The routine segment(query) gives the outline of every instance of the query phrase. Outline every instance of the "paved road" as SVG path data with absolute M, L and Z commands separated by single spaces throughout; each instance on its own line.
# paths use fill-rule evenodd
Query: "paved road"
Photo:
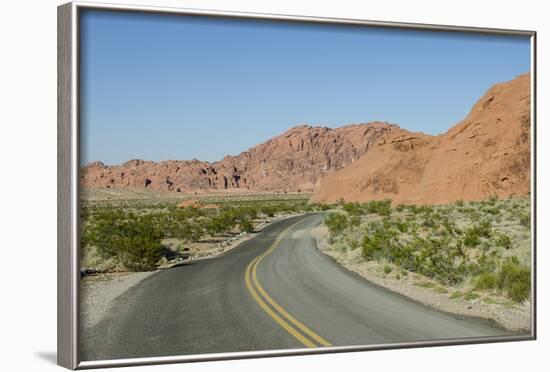
M 371 345 L 381 343 L 450 339 L 504 335 L 505 332 L 482 320 L 455 316 L 437 311 L 379 287 L 346 270 L 318 251 L 308 231 L 322 221 L 319 213 L 282 220 L 266 227 L 263 231 L 226 254 L 216 258 L 191 262 L 150 276 L 118 298 L 105 319 L 93 328 L 83 333 L 81 340 L 82 360 L 96 360 L 143 357 L 331 346 Z

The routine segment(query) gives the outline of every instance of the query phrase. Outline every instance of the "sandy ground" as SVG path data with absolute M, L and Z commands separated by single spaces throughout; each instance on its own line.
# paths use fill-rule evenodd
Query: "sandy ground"
M 512 331 L 529 331 L 531 324 L 531 311 L 529 302 L 513 305 L 508 301 L 496 300 L 500 303 L 487 303 L 487 299 L 482 296 L 469 300 L 461 298 L 451 298 L 453 292 L 461 289 L 442 286 L 422 276 L 410 272 L 405 276 L 400 274 L 397 279 L 399 272 L 395 270 L 389 273 L 384 273 L 382 265 L 376 262 L 366 262 L 361 259 L 359 249 L 346 254 L 333 251 L 328 241 L 329 233 L 325 225 L 319 225 L 311 231 L 320 251 L 332 257 L 339 263 L 349 270 L 354 272 L 374 283 L 439 310 L 451 313 L 477 317 L 494 320 L 501 326 Z
M 80 290 L 81 328 L 84 329 L 90 328 L 97 324 L 108 312 L 113 302 L 116 298 L 141 281 L 156 272 L 140 272 L 136 273 L 107 273 L 84 277 L 80 283 Z

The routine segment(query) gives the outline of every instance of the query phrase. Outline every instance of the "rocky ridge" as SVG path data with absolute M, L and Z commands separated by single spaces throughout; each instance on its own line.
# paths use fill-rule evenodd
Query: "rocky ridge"
M 109 166 L 96 161 L 81 168 L 81 185 L 87 188 L 108 188 L 141 187 L 156 190 L 188 193 L 220 190 L 225 191 L 308 192 L 316 191 L 325 177 L 337 170 L 347 166 L 367 152 L 385 132 L 396 126 L 387 123 L 373 122 L 372 123 L 343 126 L 335 129 L 325 127 L 304 125 L 293 127 L 284 133 L 235 156 L 226 156 L 220 161 L 211 163 L 197 160 L 171 160 L 159 162 L 147 161 L 137 159 L 128 161 L 120 165 Z

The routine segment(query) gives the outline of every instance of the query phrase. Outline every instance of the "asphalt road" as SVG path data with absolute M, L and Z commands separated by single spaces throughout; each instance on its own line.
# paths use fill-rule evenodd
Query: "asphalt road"
M 308 231 L 322 221 L 320 214 L 294 217 L 274 223 L 252 238 L 225 254 L 215 258 L 191 262 L 150 276 L 118 298 L 104 320 L 82 334 L 80 342 L 82 361 L 130 358 L 314 347 L 384 344 L 398 342 L 453 339 L 505 335 L 504 331 L 485 321 L 443 313 L 381 288 L 348 271 L 318 251 Z

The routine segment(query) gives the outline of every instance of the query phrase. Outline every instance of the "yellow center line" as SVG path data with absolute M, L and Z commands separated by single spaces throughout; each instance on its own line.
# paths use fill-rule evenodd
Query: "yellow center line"
M 249 274 L 251 265 L 249 265 L 246 270 L 246 275 L 245 279 L 247 287 L 252 296 L 255 300 L 269 316 L 275 320 L 279 325 L 293 336 L 299 341 L 306 346 L 312 348 L 317 346 L 310 341 L 292 327 L 284 320 L 275 313 L 258 295 L 250 283 L 250 279 Z
M 270 248 L 250 262 L 245 272 L 245 281 L 248 289 L 254 299 L 266 313 L 276 321 L 279 325 L 307 347 L 315 347 L 320 346 L 314 343 L 293 327 L 286 321 L 282 319 L 280 315 L 288 320 L 296 327 L 315 341 L 322 346 L 332 346 L 330 343 L 299 321 L 273 300 L 267 293 L 261 285 L 257 277 L 257 268 L 263 258 L 272 253 L 279 244 L 284 235 L 293 227 L 303 220 L 303 219 L 286 228 L 278 238 L 270 247 Z M 277 311 L 273 311 L 262 298 L 263 297 L 270 305 Z

